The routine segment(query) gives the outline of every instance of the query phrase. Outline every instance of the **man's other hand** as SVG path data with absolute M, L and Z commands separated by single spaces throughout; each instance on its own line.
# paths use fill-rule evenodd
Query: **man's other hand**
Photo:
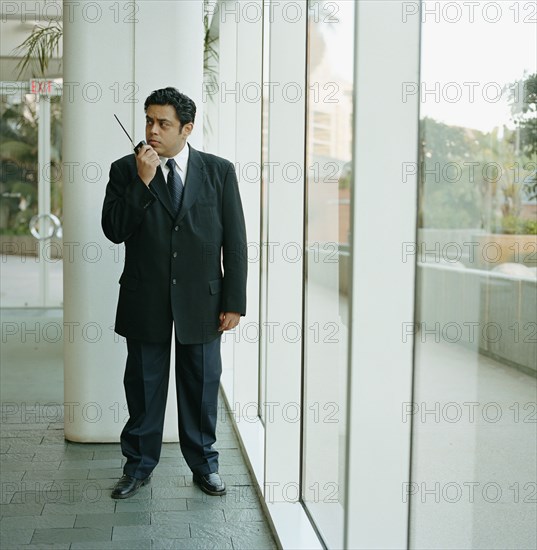
M 218 330 L 221 331 L 229 330 L 235 328 L 239 324 L 240 318 L 240 314 L 233 312 L 221 312 L 219 316 L 220 324 Z
M 157 168 L 160 164 L 160 160 L 158 155 L 152 147 L 148 145 L 144 145 L 139 151 L 137 155 L 135 155 L 138 174 L 147 187 L 155 176 Z

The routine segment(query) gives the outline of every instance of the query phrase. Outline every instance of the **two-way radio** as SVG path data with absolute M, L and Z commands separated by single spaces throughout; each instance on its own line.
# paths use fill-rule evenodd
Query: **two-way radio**
M 142 141 L 138 143 L 139 144 L 135 146 L 133 141 L 128 133 L 120 121 L 118 117 L 114 113 L 114 116 L 121 127 L 127 136 L 129 140 L 133 146 L 135 154 L 137 155 L 140 149 L 145 145 L 146 145 L 146 142 L 142 140 Z

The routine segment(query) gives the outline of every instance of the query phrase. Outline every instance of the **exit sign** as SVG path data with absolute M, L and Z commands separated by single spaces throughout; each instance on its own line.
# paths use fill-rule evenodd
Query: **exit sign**
M 30 79 L 30 93 L 40 95 L 56 95 L 56 90 L 59 84 L 53 80 L 39 79 Z

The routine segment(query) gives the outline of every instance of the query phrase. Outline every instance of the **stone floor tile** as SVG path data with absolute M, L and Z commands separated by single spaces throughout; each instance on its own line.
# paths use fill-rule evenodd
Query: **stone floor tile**
M 232 543 L 230 537 L 220 537 L 216 536 L 210 539 L 203 538 L 173 539 L 168 539 L 158 538 L 151 541 L 151 548 L 157 550 L 223 550 L 229 550 L 233 549 Z
M 114 450 L 97 450 L 93 451 L 94 454 L 92 458 L 95 460 L 112 459 L 120 458 L 122 457 L 121 452 L 122 451 Z
M 49 544 L 45 543 L 41 544 L 31 544 L 26 545 L 21 545 L 17 546 L 17 550 L 69 550 L 71 546 L 71 543 L 67 543 Z
M 192 473 L 188 466 L 179 464 L 175 465 L 158 465 L 153 472 L 153 477 L 163 477 L 186 476 L 192 476 Z
M 148 500 L 138 501 L 130 499 L 118 500 L 116 504 L 116 513 L 121 512 L 162 511 L 174 511 L 187 510 L 186 499 L 176 498 L 169 499 L 160 499 L 156 500 L 152 499 Z
M 43 444 L 49 442 L 53 443 L 58 442 L 63 442 L 65 441 L 64 434 L 63 430 L 49 430 L 44 433 L 43 440 Z
M 7 472 L 0 469 L 0 482 L 4 483 L 6 482 L 15 481 L 19 481 L 22 479 L 26 472 L 22 471 L 11 471 Z
M 41 514 L 44 508 L 44 503 L 29 503 L 27 504 L 0 504 L 0 514 L 2 517 L 21 516 L 33 516 Z
M 256 485 L 240 485 L 230 484 L 227 491 L 229 499 L 236 502 L 245 501 L 251 504 L 255 505 L 259 505 L 259 496 L 258 489 Z
M 79 449 L 89 451 L 118 451 L 120 457 L 121 455 L 121 449 L 119 441 L 119 433 L 118 436 L 118 443 L 83 443 L 69 442 L 69 447 L 75 449 Z
M 54 528 L 48 529 L 35 529 L 31 542 L 34 543 L 58 543 L 83 541 L 96 543 L 102 541 L 110 541 L 112 528 L 72 528 L 68 529 Z
M 244 460 L 241 449 L 228 449 L 224 454 L 220 455 L 219 460 L 224 460 L 227 458 L 240 458 L 242 462 L 242 460 Z
M 149 525 L 151 522 L 151 517 L 149 512 L 132 512 L 120 513 L 116 512 L 111 514 L 77 514 L 74 526 L 75 528 L 84 527 L 108 527 L 132 525 Z
M 93 470 L 98 469 L 104 469 L 117 468 L 121 466 L 121 461 L 119 457 L 116 459 L 92 460 L 71 460 L 73 459 L 66 460 L 62 460 L 59 469 L 89 469 Z
M 202 493 L 198 498 L 190 498 L 186 499 L 187 505 L 188 510 L 192 511 L 217 509 L 222 510 L 226 507 L 226 503 L 227 495 L 222 497 L 212 496 L 206 495 Z
M 41 450 L 54 451 L 58 451 L 67 450 L 71 443 L 64 439 L 58 438 L 54 441 L 45 441 L 43 436 L 41 442 L 34 446 L 36 449 Z M 88 452 L 86 449 L 84 452 Z M 63 434 L 63 430 L 61 433 Z
M 187 506 L 189 510 L 218 509 L 226 510 L 227 509 L 246 509 L 257 508 L 260 506 L 257 500 L 253 502 L 250 500 L 237 498 L 228 492 L 224 497 L 208 496 L 204 499 L 204 492 L 197 498 L 187 498 Z
M 75 514 L 98 513 L 113 513 L 115 509 L 115 503 L 113 499 L 110 498 L 91 503 L 85 502 L 68 504 L 62 503 L 59 504 L 55 503 L 45 503 L 42 513 L 43 515 L 52 514 Z
M 222 407 L 217 433 L 222 476 L 228 487 L 228 494 L 222 497 L 208 496 L 192 483 L 192 474 L 183 457 L 178 442 L 164 443 L 160 463 L 154 472 L 151 484 L 142 488 L 134 497 L 123 500 L 110 499 L 111 488 L 123 473 L 122 466 L 125 462 L 119 443 L 103 444 L 86 444 L 65 442 L 62 422 L 12 424 L 1 432 L 2 467 L 3 496 L 13 501 L 0 507 L 3 540 L 18 548 L 52 548 L 77 550 L 120 550 L 179 548 L 185 550 L 193 549 L 276 548 L 276 544 L 263 514 L 256 488 L 240 450 L 231 418 Z M 43 414 L 51 409 L 42 408 Z
M 65 469 L 63 470 L 42 470 L 30 470 L 24 473 L 23 481 L 34 480 L 51 479 L 56 480 L 67 479 L 71 480 L 78 479 L 87 479 L 89 470 L 78 469 L 72 470 Z
M 55 442 L 54 443 L 50 442 L 44 442 L 46 443 L 41 443 L 37 445 L 25 447 L 20 450 L 22 452 L 33 452 L 35 457 L 36 453 L 54 452 L 58 452 L 63 453 L 66 449 L 65 443 Z M 10 450 L 13 451 L 13 449 Z
M 156 487 L 152 489 L 152 498 L 155 499 L 182 498 L 194 498 L 199 496 L 201 492 L 200 488 L 192 486 L 178 487 L 164 487 L 162 488 Z
M 69 491 L 76 494 L 82 493 L 86 495 L 87 500 L 93 501 L 99 498 L 95 493 L 99 491 L 110 491 L 117 481 L 117 478 L 98 478 L 92 479 L 78 478 L 69 479 L 57 478 L 52 480 L 42 479 L 35 480 L 36 483 L 49 484 L 53 483 L 52 488 L 59 488 L 63 491 Z
M 162 511 L 151 513 L 151 525 L 157 525 L 191 524 L 197 523 L 206 524 L 225 522 L 224 514 L 222 510 L 200 510 L 196 511 L 170 511 L 166 512 Z M 218 526 L 214 529 L 218 532 Z
M 185 476 L 181 475 L 170 477 L 159 477 L 153 476 L 151 480 L 151 485 L 153 488 L 174 487 L 185 487 L 186 485 Z
M 88 479 L 111 478 L 115 478 L 117 481 L 123 474 L 123 470 L 120 468 L 104 468 L 100 469 L 89 469 Z
M 16 453 L 12 452 L 13 453 L 5 453 L 0 455 L 0 469 L 5 463 L 13 461 L 20 461 L 31 462 L 34 456 L 33 452 L 29 454 Z
M 4 423 L 0 425 L 0 437 L 5 440 L 16 439 L 22 444 L 39 444 L 43 439 L 43 427 L 37 428 L 26 425 L 17 425 Z
M 169 539 L 190 538 L 190 529 L 188 524 L 179 524 L 177 525 L 169 525 L 163 526 L 159 525 L 139 526 L 121 526 L 113 528 L 112 540 L 134 540 L 142 538 L 148 538 L 152 539 L 159 538 Z
M 38 470 L 44 470 L 57 469 L 61 463 L 59 461 L 49 462 L 42 462 L 20 461 L 15 462 L 10 462 L 2 464 L 2 471 L 15 471 Z
M 52 490 L 44 489 L 45 490 L 37 491 L 17 492 L 13 494 L 10 503 L 15 504 L 24 504 L 35 503 L 39 504 L 56 503 L 69 504 L 78 502 L 82 502 L 82 497 L 66 492 L 56 492 Z
M 66 444 L 69 451 L 74 453 L 81 452 L 103 452 L 116 453 L 110 458 L 120 458 L 124 455 L 121 454 L 121 446 L 117 443 L 74 443 L 69 440 Z
M 65 515 L 51 516 L 33 515 L 35 516 L 3 517 L 0 521 L 0 530 L 21 529 L 30 528 L 34 529 L 39 528 L 72 528 L 75 523 L 76 515 Z
M 249 473 L 242 474 L 238 474 L 226 473 L 226 469 L 220 469 L 219 472 L 228 489 L 228 491 L 238 487 L 249 486 L 253 486 L 253 480 Z M 186 486 L 198 486 L 194 484 L 192 474 L 185 476 L 185 480 Z
M 180 456 L 180 452 L 178 450 L 175 455 L 170 456 L 166 457 L 161 456 L 159 461 L 159 465 L 163 465 L 175 467 L 182 466 L 188 467 L 185 460 Z
M 219 440 L 217 449 L 221 454 L 225 453 L 228 449 L 238 449 L 239 447 L 238 442 L 233 440 Z
M 224 513 L 226 521 L 233 522 L 266 522 L 267 519 L 263 511 L 259 508 L 249 508 L 245 509 L 231 508 L 224 509 Z
M 161 458 L 176 458 L 179 460 L 183 461 L 183 460 L 179 446 L 180 445 L 174 446 L 172 445 L 174 444 L 166 444 L 168 445 L 163 445 L 161 453 Z
M 100 542 L 99 541 L 98 546 L 94 543 L 82 542 L 75 542 L 70 545 L 70 550 L 149 550 L 151 547 L 151 539 L 139 539 L 137 540 L 130 540 L 126 542 L 125 540 Z
M 231 536 L 234 550 L 250 550 L 254 549 L 259 550 L 277 550 L 278 546 L 273 538 L 246 535 Z
M 94 460 L 94 451 L 81 452 L 79 449 L 70 453 L 69 449 L 51 450 L 45 446 L 46 447 L 38 447 L 33 458 L 33 461 L 47 461 L 64 460 L 68 461 L 75 460 Z
M 18 529 L 6 531 L 0 531 L 0 547 L 2 550 L 6 550 L 15 548 L 19 545 L 25 544 L 29 544 L 32 539 L 34 533 L 34 529 Z
M 93 458 L 96 451 L 90 449 L 86 449 L 78 447 L 74 447 L 70 442 L 66 442 L 63 449 L 65 454 L 65 458 L 68 459 L 72 456 L 74 458 L 82 457 Z M 56 446 L 58 451 L 60 450 L 59 446 Z M 91 455 L 89 457 L 86 455 Z
M 107 479 L 104 484 L 99 480 L 59 480 L 35 481 L 30 481 L 12 482 L 6 488 L 5 495 L 8 495 L 8 489 L 14 490 L 16 484 L 20 484 L 20 491 L 13 492 L 10 502 L 15 503 L 37 502 L 52 503 L 67 503 L 86 502 L 90 504 L 100 500 L 109 494 L 109 487 L 111 487 L 112 481 Z
M 229 463 L 225 464 L 220 463 L 220 467 L 219 470 L 222 475 L 226 474 L 245 474 L 249 475 L 249 470 L 247 465 L 242 460 L 230 465 Z
M 254 482 L 252 478 L 249 473 L 239 474 L 228 473 L 223 467 L 220 472 L 222 478 L 225 482 L 228 488 L 235 486 L 252 486 Z
M 265 536 L 271 537 L 271 532 L 269 528 L 265 523 L 257 522 L 225 522 L 218 525 L 218 535 L 223 536 L 228 536 L 232 537 L 236 535 L 261 538 Z M 196 524 L 191 524 L 191 536 L 193 537 L 210 538 L 216 532 L 212 525 Z

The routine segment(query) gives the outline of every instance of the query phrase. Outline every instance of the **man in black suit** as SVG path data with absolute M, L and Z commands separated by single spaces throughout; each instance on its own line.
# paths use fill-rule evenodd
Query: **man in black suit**
M 122 452 L 127 459 L 123 476 L 113 489 L 112 498 L 128 498 L 147 482 L 160 457 L 169 374 L 171 339 L 173 322 L 176 351 L 175 365 L 180 444 L 182 453 L 193 474 L 193 480 L 205 492 L 212 495 L 225 495 L 226 488 L 218 473 L 218 452 L 212 447 L 216 440 L 217 398 L 221 372 L 220 342 L 223 331 L 235 328 L 246 311 L 246 283 L 247 269 L 245 224 L 235 171 L 232 163 L 222 158 L 195 150 L 186 142 L 193 128 L 196 109 L 193 101 L 172 87 L 153 91 L 145 102 L 147 143 L 135 154 L 128 155 L 112 163 L 102 211 L 102 229 L 113 243 L 125 243 L 125 265 L 121 276 L 115 331 L 126 338 L 128 353 L 124 381 L 129 417 L 121 435 Z

